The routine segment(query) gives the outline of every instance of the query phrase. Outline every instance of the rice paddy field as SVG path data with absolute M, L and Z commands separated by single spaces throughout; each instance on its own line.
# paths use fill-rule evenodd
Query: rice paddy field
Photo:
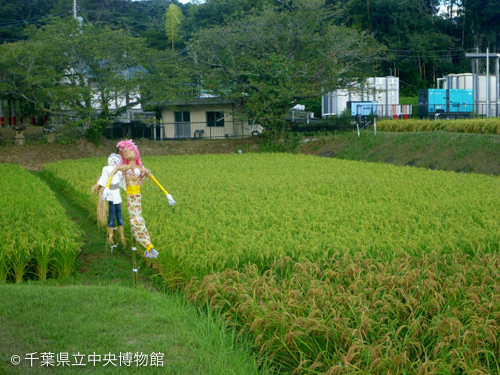
M 380 131 L 395 132 L 418 132 L 445 131 L 455 133 L 497 134 L 500 134 L 500 123 L 498 118 L 488 118 L 484 119 L 469 119 L 465 120 L 461 119 L 454 119 L 450 120 L 444 119 L 433 120 L 419 119 L 395 120 L 382 120 L 377 122 L 377 127 Z
M 13 164 L 0 164 L 0 172 L 2 184 L 2 190 L 0 196 L 0 282 L 13 281 L 20 283 L 28 278 L 44 280 L 48 277 L 68 277 L 75 267 L 76 258 L 80 250 L 80 238 L 81 234 L 74 223 L 67 218 L 65 212 L 56 199 L 53 193 L 44 182 L 21 167 Z
M 143 158 L 143 163 L 178 202 L 172 207 L 151 180 L 143 185 L 143 214 L 153 241 L 161 255 L 150 264 L 170 287 L 183 289 L 188 299 L 222 313 L 228 323 L 244 335 L 252 337 L 258 354 L 270 358 L 283 374 L 413 374 L 417 373 L 500 374 L 500 186 L 498 177 L 431 170 L 290 154 L 228 154 Z M 97 198 L 89 192 L 106 160 L 83 159 L 45 165 L 45 172 L 62 185 L 92 213 Z

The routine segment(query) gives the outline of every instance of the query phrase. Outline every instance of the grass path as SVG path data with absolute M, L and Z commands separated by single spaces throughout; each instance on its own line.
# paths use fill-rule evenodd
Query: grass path
M 66 279 L 41 282 L 33 281 L 20 285 L 0 285 L 0 374 L 94 374 L 121 373 L 154 374 L 262 374 L 268 371 L 259 369 L 248 345 L 238 340 L 234 332 L 228 332 L 222 323 L 212 316 L 200 312 L 198 308 L 186 304 L 182 296 L 159 290 L 162 286 L 155 283 L 153 272 L 142 265 L 140 273 L 140 286 L 136 291 L 132 287 L 132 267 L 130 250 L 115 250 L 113 254 L 104 252 L 106 234 L 99 230 L 91 217 L 56 185 L 45 178 L 43 174 L 37 173 L 51 187 L 70 218 L 77 223 L 84 234 L 84 243 L 80 257 L 79 272 Z M 139 366 L 140 362 L 132 362 L 130 367 L 119 363 L 120 353 L 129 353 L 143 359 L 147 356 L 149 361 L 147 366 Z M 71 364 L 77 363 L 77 353 L 85 355 L 82 362 L 86 366 L 57 366 L 60 362 L 58 356 L 67 353 Z M 151 366 L 151 353 L 163 353 L 163 366 Z M 53 353 L 52 357 L 54 366 L 42 366 L 42 353 Z M 20 355 L 20 364 L 15 366 L 10 363 L 12 355 Z M 101 363 L 88 361 L 94 353 L 101 356 Z M 114 355 L 117 360 L 104 366 L 106 354 L 111 359 Z M 31 366 L 27 353 L 35 353 L 36 359 Z
M 67 195 L 59 185 L 47 178 L 45 174 L 38 172 L 31 172 L 38 175 L 54 192 L 57 198 L 66 211 L 68 217 L 72 220 L 76 222 L 84 234 L 82 251 L 78 259 L 79 264 L 78 269 L 79 273 L 69 280 L 64 280 L 61 282 L 91 285 L 120 285 L 129 287 L 133 287 L 132 276 L 132 257 L 130 249 L 115 248 L 113 252 L 105 251 L 105 238 L 106 234 L 105 230 L 98 229 L 95 221 L 77 202 Z M 139 275 L 141 287 L 151 288 L 151 279 L 154 275 L 145 265 L 140 256 L 138 258 L 140 269 Z M 127 207 L 123 207 L 125 211 Z

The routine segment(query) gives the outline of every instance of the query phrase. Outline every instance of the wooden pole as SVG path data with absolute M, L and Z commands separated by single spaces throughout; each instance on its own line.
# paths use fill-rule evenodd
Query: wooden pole
M 4 125 L 4 121 L 3 104 L 3 98 L 0 97 L 0 127 L 3 127 Z
M 132 250 L 133 270 L 133 278 L 134 288 L 136 289 L 138 286 L 138 269 L 136 259 L 136 255 L 137 251 L 136 242 L 135 238 L 132 235 Z

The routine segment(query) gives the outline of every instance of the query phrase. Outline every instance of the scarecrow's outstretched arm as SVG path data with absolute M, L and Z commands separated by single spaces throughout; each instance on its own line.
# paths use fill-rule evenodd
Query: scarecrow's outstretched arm
M 158 186 L 166 196 L 168 200 L 170 205 L 174 205 L 176 203 L 172 196 L 165 190 L 162 186 L 155 178 L 151 173 L 150 177 Z
M 110 175 L 108 182 L 104 190 L 101 198 L 102 200 L 106 200 L 109 195 L 110 189 L 109 190 L 111 183 L 112 179 L 116 173 L 117 173 L 120 168 L 120 166 L 116 166 L 115 168 Z
M 109 179 L 108 180 L 108 184 L 107 182 L 106 188 L 109 188 L 111 184 L 113 178 L 116 173 L 120 170 L 120 166 L 116 166 L 110 175 Z

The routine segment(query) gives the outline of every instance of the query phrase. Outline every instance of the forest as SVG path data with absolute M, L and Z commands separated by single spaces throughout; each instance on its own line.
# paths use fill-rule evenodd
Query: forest
M 497 0 L 327 0 L 204 0 L 183 4 L 176 1 L 158 0 L 135 1 L 125 0 L 77 0 L 75 9 L 71 0 L 0 0 L 0 92 L 3 98 L 13 98 L 41 111 L 55 111 L 46 103 L 57 103 L 56 108 L 71 108 L 99 130 L 103 125 L 93 120 L 89 77 L 100 91 L 101 118 L 108 119 L 112 111 L 115 116 L 140 101 L 159 104 L 181 97 L 192 96 L 201 90 L 228 97 L 239 104 L 246 114 L 268 124 L 281 124 L 284 107 L 298 100 L 317 98 L 323 90 L 349 87 L 364 77 L 394 75 L 400 77 L 400 96 L 416 96 L 418 89 L 434 87 L 437 78 L 449 73 L 470 72 L 471 63 L 464 53 L 476 51 L 500 52 L 500 8 Z M 121 108 L 109 105 L 118 92 L 125 92 L 128 100 Z

